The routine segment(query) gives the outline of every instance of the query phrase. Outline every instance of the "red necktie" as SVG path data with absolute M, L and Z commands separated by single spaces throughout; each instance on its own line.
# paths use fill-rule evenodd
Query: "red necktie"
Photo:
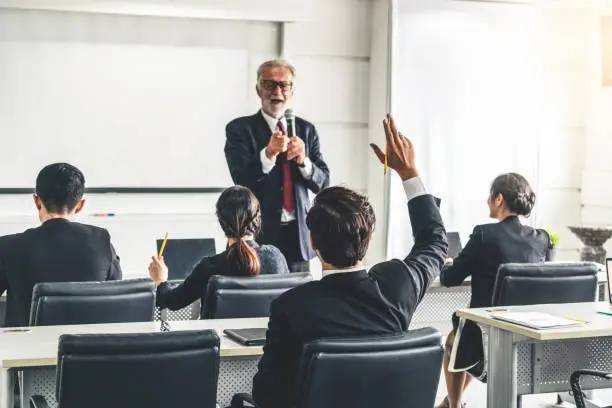
M 287 153 L 281 153 L 280 158 L 282 166 L 283 182 L 283 206 L 286 211 L 290 213 L 294 213 L 294 209 L 293 186 L 291 176 L 291 168 L 289 160 L 287 160 Z M 286 135 L 285 127 L 280 119 L 277 124 L 278 129 L 284 134 Z

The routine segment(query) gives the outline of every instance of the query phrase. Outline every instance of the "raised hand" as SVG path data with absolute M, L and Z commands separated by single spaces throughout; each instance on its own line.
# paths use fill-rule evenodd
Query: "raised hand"
M 386 140 L 386 145 L 387 162 L 388 166 L 397 172 L 403 181 L 419 176 L 415 163 L 415 155 L 413 143 L 399 132 L 396 127 L 392 116 L 388 113 L 383 121 Z M 375 144 L 371 142 L 370 146 L 382 164 L 385 164 L 385 153 Z

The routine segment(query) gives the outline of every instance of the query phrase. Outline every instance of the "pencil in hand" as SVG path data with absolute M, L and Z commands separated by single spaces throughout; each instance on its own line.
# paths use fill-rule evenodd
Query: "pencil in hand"
M 384 162 L 384 175 L 386 176 L 387 171 L 388 167 L 388 162 L 387 145 L 387 143 L 385 147 Z
M 162 256 L 166 245 L 168 237 L 168 233 L 166 233 L 163 241 L 158 254 L 158 258 L 160 261 Z

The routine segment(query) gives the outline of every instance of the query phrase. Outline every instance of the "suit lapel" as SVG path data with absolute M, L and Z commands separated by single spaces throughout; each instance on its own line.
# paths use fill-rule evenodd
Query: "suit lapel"
M 256 136 L 259 150 L 265 147 L 268 143 L 270 138 L 271 132 L 269 127 L 260 110 L 254 115 L 252 116 L 254 128 L 254 132 Z
M 302 126 L 302 124 L 298 121 L 296 119 L 296 134 L 303 140 L 305 147 L 305 152 L 306 156 L 308 156 L 309 150 L 309 146 L 307 140 L 306 126 Z

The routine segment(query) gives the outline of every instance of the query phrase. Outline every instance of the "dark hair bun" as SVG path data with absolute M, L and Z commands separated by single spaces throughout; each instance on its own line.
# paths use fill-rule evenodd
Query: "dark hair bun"
M 507 203 L 510 210 L 524 216 L 529 216 L 534 207 L 536 198 L 534 192 L 521 192 L 510 198 L 512 199 Z

